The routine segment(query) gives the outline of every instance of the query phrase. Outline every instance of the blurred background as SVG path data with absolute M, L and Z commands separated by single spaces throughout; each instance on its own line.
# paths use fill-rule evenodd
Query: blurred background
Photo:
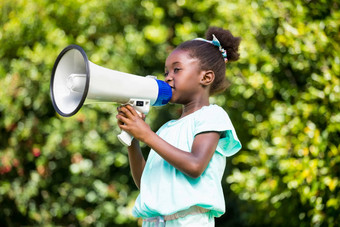
M 117 104 L 84 106 L 74 117 L 62 118 L 54 111 L 49 94 L 49 83 L 54 62 L 62 49 L 71 43 L 83 47 L 91 61 L 103 67 L 139 75 L 154 75 L 163 80 L 165 58 L 181 42 L 203 36 L 209 26 L 218 26 L 229 30 L 236 36 L 242 37 L 239 62 L 228 63 L 226 76 L 230 82 L 227 92 L 211 98 L 211 102 L 218 104 L 228 112 L 243 145 L 241 152 L 227 159 L 227 168 L 222 182 L 225 192 L 226 214 L 216 220 L 216 226 L 339 226 L 340 186 L 340 44 L 339 27 L 340 21 L 339 0 L 289 0 L 285 1 L 219 0 L 194 1 L 190 0 L 165 1 L 145 0 L 72 0 L 0 0 L 0 226 L 138 226 L 142 223 L 131 215 L 131 210 L 138 193 L 130 174 L 126 148 L 121 145 L 116 136 L 119 132 L 115 118 Z M 178 118 L 181 106 L 167 105 L 152 109 L 146 120 L 154 131 L 169 119 Z M 144 146 L 143 151 L 146 157 L 149 149 Z

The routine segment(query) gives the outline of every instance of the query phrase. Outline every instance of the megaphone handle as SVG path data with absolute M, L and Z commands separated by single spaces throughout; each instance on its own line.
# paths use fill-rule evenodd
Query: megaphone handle
M 117 136 L 119 140 L 122 144 L 126 146 L 130 146 L 132 141 L 134 137 L 130 135 L 130 134 L 123 130 L 122 130 L 120 134 Z M 135 103 L 133 101 L 132 105 L 133 107 L 140 116 L 143 114 L 141 112 L 147 113 L 149 110 L 149 104 L 142 109 L 141 108 L 143 107 L 139 107 L 133 104 Z
M 122 144 L 126 146 L 130 146 L 133 139 L 133 136 L 132 136 L 128 133 L 126 131 L 122 130 L 120 134 L 117 136 L 119 140 Z

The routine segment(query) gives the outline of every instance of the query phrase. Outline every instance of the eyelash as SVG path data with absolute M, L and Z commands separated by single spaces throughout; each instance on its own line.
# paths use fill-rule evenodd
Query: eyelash
M 174 68 L 174 73 L 176 73 L 180 70 L 182 69 L 178 68 Z M 164 74 L 165 78 L 169 73 L 170 72 L 165 72 Z

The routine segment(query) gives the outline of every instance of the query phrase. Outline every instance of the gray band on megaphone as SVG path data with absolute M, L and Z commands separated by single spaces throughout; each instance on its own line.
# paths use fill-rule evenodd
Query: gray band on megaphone
M 57 58 L 52 71 L 50 86 L 50 93 L 53 106 L 56 111 L 62 116 L 67 117 L 72 116 L 77 113 L 82 106 L 83 105 L 88 93 L 89 88 L 90 78 L 89 63 L 88 58 L 85 52 L 80 46 L 72 44 L 63 49 Z M 79 98 L 76 101 L 75 108 L 72 108 L 71 112 L 66 112 L 62 110 L 61 109 L 58 105 L 57 100 L 55 96 L 56 92 L 54 89 L 55 83 L 55 77 L 58 70 L 58 67 L 59 63 L 65 54 L 69 51 L 75 49 L 80 52 L 83 58 L 82 60 L 84 65 L 82 72 L 86 77 L 86 79 L 83 92 L 81 93 Z

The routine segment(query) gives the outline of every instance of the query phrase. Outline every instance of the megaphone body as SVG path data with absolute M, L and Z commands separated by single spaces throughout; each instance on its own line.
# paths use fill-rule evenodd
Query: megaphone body
M 139 112 L 147 113 L 150 106 L 159 106 L 167 104 L 171 98 L 172 94 L 171 87 L 166 83 L 153 77 L 145 77 L 121 72 L 105 68 L 97 65 L 89 61 L 85 52 L 80 46 L 74 45 L 70 45 L 65 48 L 58 56 L 53 68 L 50 86 L 50 93 L 54 109 L 62 116 L 69 117 L 77 113 L 84 104 L 103 102 L 114 102 L 122 104 L 130 104 Z M 121 142 L 126 145 L 130 145 L 133 138 L 123 130 L 118 137 Z

